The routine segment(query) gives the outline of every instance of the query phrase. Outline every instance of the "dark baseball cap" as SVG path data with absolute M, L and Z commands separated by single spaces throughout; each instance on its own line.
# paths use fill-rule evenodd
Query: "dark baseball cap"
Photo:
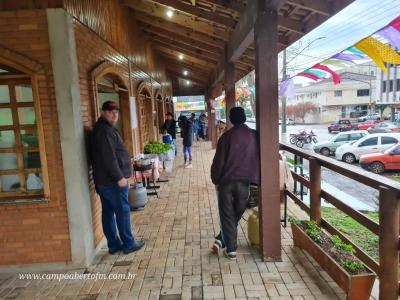
M 103 103 L 102 108 L 103 111 L 106 111 L 119 110 L 119 108 L 116 102 L 112 101 L 107 101 Z

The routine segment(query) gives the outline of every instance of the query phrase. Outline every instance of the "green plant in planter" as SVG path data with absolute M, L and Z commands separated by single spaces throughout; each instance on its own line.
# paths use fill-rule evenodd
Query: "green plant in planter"
M 351 260 L 343 259 L 339 261 L 340 265 L 350 273 L 353 274 L 361 272 L 359 271 L 364 271 L 365 269 L 364 264 L 359 261 L 355 260 Z
M 352 245 L 351 244 L 347 244 L 342 241 L 339 236 L 335 235 L 332 236 L 332 241 L 334 245 L 335 248 L 341 251 L 350 253 L 354 253 L 356 252 Z
M 315 221 L 307 221 L 307 229 L 305 229 L 305 233 L 314 241 L 318 244 L 322 245 L 323 240 L 321 236 L 321 230 L 320 228 Z
M 168 152 L 168 151 L 173 149 L 173 146 L 170 144 L 166 144 L 155 141 L 150 141 L 144 148 L 144 153 L 147 154 L 160 154 Z

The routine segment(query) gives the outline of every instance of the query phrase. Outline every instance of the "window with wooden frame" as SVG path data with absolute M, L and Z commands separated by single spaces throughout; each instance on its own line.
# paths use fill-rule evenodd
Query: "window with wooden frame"
M 45 194 L 41 156 L 42 141 L 39 137 L 39 122 L 38 103 L 36 103 L 30 76 L 26 75 L 14 75 L 0 66 L 0 203 L 5 200 L 38 199 L 43 199 Z

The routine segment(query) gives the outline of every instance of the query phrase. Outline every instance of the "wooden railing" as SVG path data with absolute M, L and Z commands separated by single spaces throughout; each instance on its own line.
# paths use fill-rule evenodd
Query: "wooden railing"
M 354 166 L 308 151 L 303 150 L 291 145 L 280 143 L 280 149 L 293 154 L 296 160 L 301 163 L 306 159 L 309 163 L 309 177 L 304 176 L 302 168 L 300 173 L 292 171 L 294 179 L 301 186 L 300 198 L 290 190 L 285 193 L 310 216 L 310 219 L 315 221 L 330 233 L 340 236 L 342 240 L 353 245 L 356 251 L 355 255 L 369 267 L 377 273 L 379 277 L 379 299 L 384 300 L 398 299 L 399 291 L 399 219 L 399 213 L 400 183 L 388 179 L 382 176 L 368 172 L 358 167 Z M 336 173 L 347 177 L 379 191 L 379 224 L 369 218 L 360 212 L 347 205 L 344 201 L 338 198 L 321 188 L 321 167 L 326 168 Z M 369 230 L 374 234 L 378 235 L 379 241 L 379 261 L 375 260 L 346 236 L 326 221 L 321 215 L 321 199 L 325 200 Z M 305 186 L 310 190 L 310 206 L 302 201 L 303 195 L 302 191 Z

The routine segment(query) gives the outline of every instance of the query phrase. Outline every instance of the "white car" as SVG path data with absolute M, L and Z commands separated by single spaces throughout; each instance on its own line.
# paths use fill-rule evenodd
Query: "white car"
M 378 133 L 376 134 L 370 134 L 354 142 L 348 143 L 341 146 L 337 148 L 335 153 L 336 159 L 341 160 L 348 163 L 353 163 L 359 160 L 361 155 L 366 154 L 375 153 L 383 151 L 400 142 L 400 134 L 396 133 Z

